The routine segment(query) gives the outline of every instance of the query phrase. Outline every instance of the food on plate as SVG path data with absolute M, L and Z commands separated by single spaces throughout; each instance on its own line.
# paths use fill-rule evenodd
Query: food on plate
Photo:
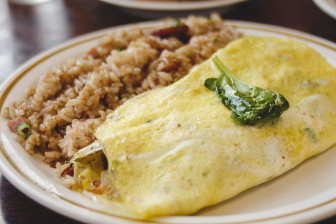
M 157 1 L 161 2 L 159 1 L 173 2 L 181 2 L 196 1 L 203 1 L 201 0 L 149 0 L 152 1 Z
M 209 78 L 205 80 L 205 86 L 209 89 L 216 92 L 224 105 L 232 111 L 231 118 L 236 121 L 245 124 L 251 124 L 270 121 L 278 118 L 289 106 L 288 102 L 281 94 L 272 92 L 272 91 L 253 86 L 240 80 L 215 56 L 213 61 L 220 73 L 220 78 Z
M 172 83 L 186 75 L 193 66 L 202 62 L 208 58 L 217 50 L 240 35 L 230 27 L 217 15 L 213 15 L 209 18 L 191 16 L 181 20 L 168 19 L 146 27 L 133 26 L 133 27 L 112 32 L 103 37 L 96 46 L 90 49 L 83 55 L 64 64 L 57 66 L 42 74 L 35 87 L 31 88 L 24 97 L 9 105 L 2 111 L 2 115 L 9 119 L 8 125 L 15 134 L 20 122 L 25 122 L 31 127 L 24 129 L 28 133 L 22 138 L 24 148 L 31 153 L 38 152 L 44 155 L 46 162 L 54 166 L 59 162 L 63 162 L 71 159 L 76 151 L 92 143 L 95 139 L 92 133 L 98 125 L 104 121 L 107 115 L 121 104 L 136 95 L 154 88 L 165 86 Z
M 233 41 L 209 59 L 191 70 L 189 74 L 171 85 L 144 93 L 126 102 L 108 115 L 105 121 L 95 130 L 96 142 L 77 152 L 71 161 L 63 167 L 63 176 L 74 176 L 76 182 L 72 189 L 85 193 L 100 203 L 105 212 L 131 218 L 146 219 L 154 216 L 191 214 L 205 207 L 221 202 L 234 196 L 247 189 L 270 180 L 293 168 L 306 159 L 331 147 L 336 141 L 336 70 L 320 55 L 306 44 L 288 38 L 284 39 L 271 37 L 244 37 Z M 231 110 L 224 105 L 221 98 L 223 93 L 226 98 L 237 97 L 242 101 L 254 96 L 258 98 L 265 97 L 266 101 L 275 94 L 278 98 L 270 104 L 281 105 L 281 115 L 268 119 L 267 113 L 262 113 L 267 119 L 255 124 L 244 123 L 230 118 Z M 223 65 L 233 74 L 228 75 L 235 89 L 223 87 Z M 242 94 L 229 96 L 222 91 L 237 91 Z M 205 81 L 215 77 L 210 86 Z M 251 94 L 250 89 L 255 89 L 255 94 Z M 219 97 L 214 93 L 219 90 Z M 269 114 L 274 113 L 270 107 Z M 256 101 L 259 105 L 264 102 Z

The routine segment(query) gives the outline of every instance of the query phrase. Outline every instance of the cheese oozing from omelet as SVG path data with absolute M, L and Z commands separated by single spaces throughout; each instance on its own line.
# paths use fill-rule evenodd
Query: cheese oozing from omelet
M 126 102 L 109 115 L 106 120 L 95 132 L 97 148 L 87 148 L 78 152 L 73 161 L 75 168 L 75 176 L 84 182 L 78 190 L 85 190 L 102 195 L 98 198 L 104 205 L 106 212 L 127 217 L 142 219 L 163 215 L 191 214 L 207 206 L 213 205 L 234 196 L 247 189 L 260 184 L 282 174 L 308 158 L 327 149 L 336 143 L 336 70 L 320 55 L 306 44 L 294 40 L 266 37 L 244 37 L 234 41 L 216 53 L 222 62 L 240 79 L 253 85 L 280 93 L 288 100 L 290 107 L 275 121 L 254 125 L 242 125 L 230 119 L 231 111 L 225 107 L 215 93 L 204 86 L 204 82 L 207 78 L 216 77 L 220 75 L 211 59 L 194 68 L 188 75 L 170 86 L 153 90 Z M 109 167 L 104 171 L 100 154 L 105 153 Z M 95 181 L 106 185 L 92 191 Z

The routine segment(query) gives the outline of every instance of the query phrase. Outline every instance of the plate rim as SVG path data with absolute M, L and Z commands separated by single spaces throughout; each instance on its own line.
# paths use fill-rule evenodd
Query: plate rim
M 106 3 L 115 5 L 120 7 L 140 10 L 157 11 L 173 11 L 196 10 L 201 10 L 219 7 L 223 7 L 228 6 L 249 0 L 210 0 L 212 1 L 207 0 L 188 2 L 175 2 L 163 1 L 158 2 L 146 0 L 99 0 Z
M 330 3 L 330 0 L 313 0 L 313 1 L 318 7 L 318 8 L 331 17 L 335 19 L 336 19 L 336 1 L 333 2 L 335 3 Z
M 97 217 L 77 216 L 73 216 L 76 214 L 81 214 L 77 211 L 69 211 L 69 209 L 64 207 L 50 195 L 50 192 L 37 184 L 31 178 L 23 176 L 21 171 L 10 158 L 5 148 L 5 144 L 1 137 L 0 142 L 0 169 L 3 175 L 17 188 L 26 195 L 38 203 L 60 214 L 75 220 L 82 221 L 95 221 Z M 125 29 L 136 26 L 151 26 L 156 24 L 160 21 L 150 21 L 148 22 L 136 23 L 112 27 L 92 32 L 73 38 L 58 45 L 42 52 L 30 59 L 10 75 L 0 86 L 0 108 L 2 109 L 6 98 L 11 90 L 15 85 L 29 70 L 38 65 L 48 58 L 74 46 L 82 44 L 91 40 L 97 40 L 105 34 L 114 30 Z M 254 22 L 233 20 L 226 20 L 227 24 L 234 27 L 239 28 L 266 31 L 293 37 L 312 42 L 332 50 L 336 52 L 336 44 L 328 40 L 307 33 L 284 27 Z M 306 209 L 298 214 L 304 214 L 309 210 L 313 210 L 320 209 L 318 218 L 325 218 L 336 213 L 336 197 L 324 203 L 320 206 L 314 206 L 310 209 Z M 124 221 L 134 222 L 131 220 L 113 215 L 109 215 L 99 212 L 98 215 L 105 216 L 106 220 L 117 222 Z M 60 195 L 55 196 L 78 209 L 87 210 L 87 208 L 60 197 Z M 271 218 L 266 219 L 249 220 L 245 223 L 260 221 L 275 221 Z M 285 217 L 294 218 L 298 218 L 293 214 Z M 210 217 L 227 217 L 231 215 L 225 215 L 223 216 L 207 216 Z M 244 215 L 254 214 L 259 212 L 244 213 Z M 93 213 L 97 214 L 97 212 L 90 209 Z M 0 130 L 0 135 L 4 134 Z M 189 216 L 179 216 L 182 217 L 191 217 Z M 316 215 L 312 218 L 317 218 Z M 43 192 L 41 195 L 41 189 Z

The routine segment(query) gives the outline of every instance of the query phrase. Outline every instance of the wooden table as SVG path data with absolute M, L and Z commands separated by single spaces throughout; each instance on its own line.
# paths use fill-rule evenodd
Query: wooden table
M 18 66 L 41 51 L 78 35 L 105 28 L 118 25 L 143 21 L 147 20 L 127 14 L 120 8 L 94 0 L 54 0 L 40 5 L 30 6 L 11 4 L 2 0 L 0 6 L 0 82 L 10 75 Z M 312 1 L 302 0 L 254 0 L 236 5 L 230 12 L 223 14 L 223 18 L 238 20 L 252 21 L 278 25 L 299 30 L 325 38 L 336 43 L 336 20 L 323 13 Z M 1 176 L 0 183 L 0 223 L 30 223 L 34 224 L 45 223 L 51 224 L 56 223 L 65 223 L 69 224 L 77 222 L 64 217 L 47 209 L 25 196 L 9 183 L 5 177 Z M 336 223 L 336 215 L 328 220 L 324 220 L 319 223 Z

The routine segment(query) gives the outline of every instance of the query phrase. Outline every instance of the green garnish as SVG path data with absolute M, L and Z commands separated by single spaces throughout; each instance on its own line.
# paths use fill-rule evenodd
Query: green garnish
M 208 22 L 211 24 L 215 24 L 215 22 L 212 18 L 208 18 Z
M 123 51 L 123 48 L 120 46 L 116 46 L 116 50 L 119 52 Z
M 204 85 L 209 89 L 213 91 L 216 91 L 218 96 L 226 107 L 232 111 L 231 118 L 233 120 L 243 124 L 253 124 L 270 121 L 279 118 L 281 114 L 289 108 L 289 103 L 281 94 L 248 84 L 239 79 L 221 62 L 217 56 L 212 59 L 215 65 L 221 74 L 219 78 L 210 78 L 205 81 Z
M 318 140 L 315 133 L 311 128 L 308 127 L 303 129 L 310 138 L 312 142 L 316 143 L 317 141 L 318 143 Z
M 182 24 L 181 20 L 177 19 L 175 20 L 171 23 L 170 27 L 177 27 L 181 25 L 182 25 Z
M 31 127 L 29 123 L 25 122 L 21 122 L 18 126 L 18 135 L 26 139 L 30 136 L 31 132 Z

